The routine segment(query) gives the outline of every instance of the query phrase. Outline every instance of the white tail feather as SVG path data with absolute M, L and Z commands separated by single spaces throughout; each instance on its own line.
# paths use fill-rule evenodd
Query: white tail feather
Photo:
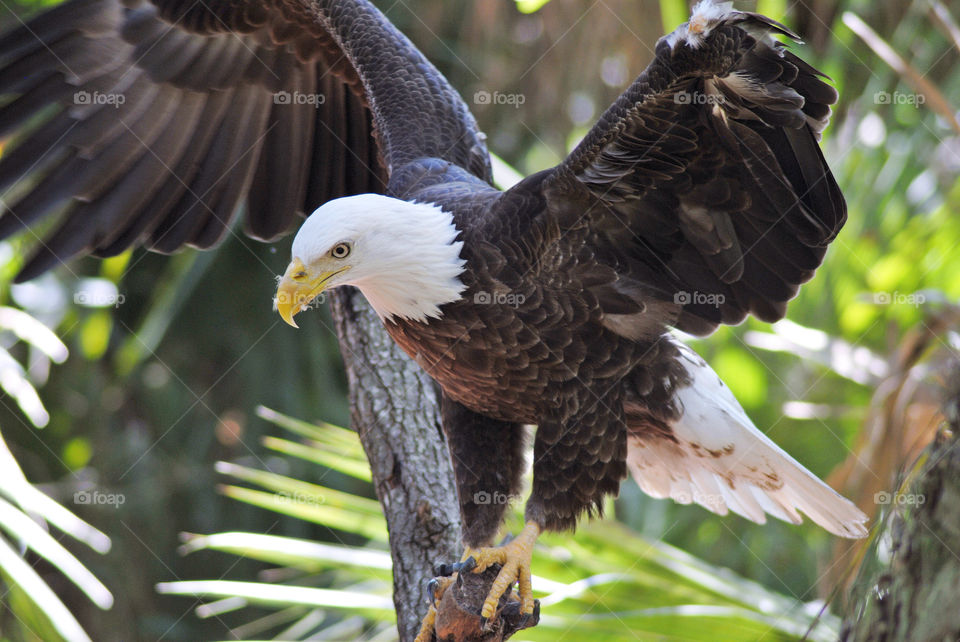
M 676 442 L 656 433 L 630 437 L 628 444 L 628 465 L 640 488 L 654 497 L 669 497 L 684 505 L 694 502 L 722 516 L 730 510 L 758 523 L 765 523 L 765 513 L 794 524 L 802 521 L 799 511 L 833 534 L 851 538 L 865 537 L 867 517 L 851 502 L 830 488 L 758 430 L 720 378 L 693 350 L 677 341 L 683 362 L 690 376 L 691 384 L 676 391 L 683 415 L 671 426 Z

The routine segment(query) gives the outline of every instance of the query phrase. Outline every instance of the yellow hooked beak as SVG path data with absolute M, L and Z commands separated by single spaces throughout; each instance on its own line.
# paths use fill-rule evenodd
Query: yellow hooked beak
M 298 327 L 294 320 L 294 315 L 307 308 L 312 301 L 325 290 L 330 279 L 351 267 L 346 265 L 338 269 L 314 274 L 306 267 L 300 259 L 295 257 L 280 280 L 274 302 L 277 311 L 286 323 L 295 328 Z

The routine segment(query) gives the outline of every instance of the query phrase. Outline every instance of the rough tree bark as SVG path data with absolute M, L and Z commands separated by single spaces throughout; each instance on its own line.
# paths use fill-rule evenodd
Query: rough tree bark
M 891 547 L 890 561 L 877 573 L 864 574 L 857 580 L 853 591 L 865 597 L 854 602 L 851 612 L 845 620 L 841 634 L 842 642 L 960 641 L 960 497 L 960 366 L 954 368 L 945 411 L 948 423 L 919 458 L 914 479 L 890 504 L 894 507 L 879 539 L 888 535 Z M 872 547 L 868 554 L 876 553 Z
M 415 638 L 421 619 L 428 607 L 426 584 L 433 575 L 433 567 L 439 561 L 448 561 L 459 556 L 460 518 L 453 471 L 440 423 L 438 402 L 433 382 L 386 334 L 379 319 L 359 292 L 351 288 L 341 288 L 332 293 L 331 306 L 349 381 L 352 422 L 359 435 L 371 465 L 375 487 L 388 525 L 394 577 L 394 599 L 401 642 L 410 642 Z

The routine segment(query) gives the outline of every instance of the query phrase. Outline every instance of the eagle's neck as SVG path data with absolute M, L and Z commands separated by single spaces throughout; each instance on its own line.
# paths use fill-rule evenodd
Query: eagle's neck
M 365 260 L 369 265 L 349 283 L 358 287 L 382 320 L 386 321 L 396 318 L 424 322 L 442 316 L 441 305 L 459 300 L 465 287 L 459 276 L 466 270 L 466 262 L 460 256 L 463 245 L 451 214 L 436 205 L 427 203 L 412 203 L 396 199 L 389 199 L 389 206 L 381 206 L 382 221 L 377 232 L 368 236 Z
M 400 270 L 390 279 L 380 279 L 376 277 L 369 277 L 356 284 L 382 320 L 386 321 L 397 318 L 422 322 L 427 322 L 429 318 L 439 318 L 443 315 L 440 306 L 461 299 L 460 294 L 464 288 L 458 277 L 435 278 L 418 270 L 406 273 Z

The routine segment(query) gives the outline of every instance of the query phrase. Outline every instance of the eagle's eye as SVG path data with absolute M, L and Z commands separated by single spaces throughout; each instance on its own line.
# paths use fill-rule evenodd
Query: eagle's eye
M 350 243 L 342 242 L 337 244 L 331 249 L 330 254 L 333 258 L 340 259 L 346 258 L 350 254 L 351 250 Z

